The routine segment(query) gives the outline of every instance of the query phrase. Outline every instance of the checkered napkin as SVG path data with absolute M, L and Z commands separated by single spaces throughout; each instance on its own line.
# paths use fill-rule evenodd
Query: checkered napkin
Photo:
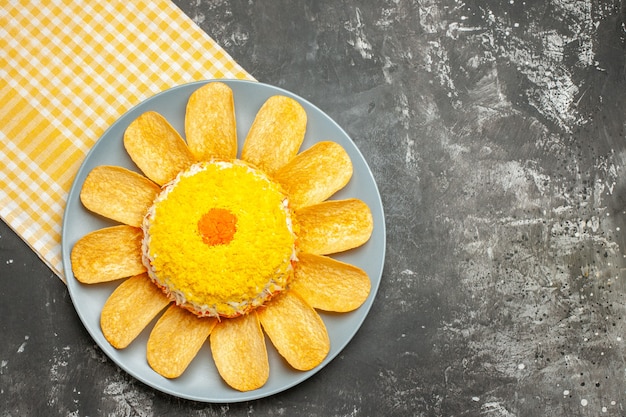
M 241 67 L 174 5 L 168 1 L 137 0 L 95 1 L 50 0 L 46 1 L 19 0 L 0 3 L 0 177 L 0 217 L 25 240 L 62 280 L 61 228 L 65 202 L 74 177 L 85 155 L 107 127 L 125 112 L 146 98 L 173 86 L 198 80 L 216 78 L 252 79 Z

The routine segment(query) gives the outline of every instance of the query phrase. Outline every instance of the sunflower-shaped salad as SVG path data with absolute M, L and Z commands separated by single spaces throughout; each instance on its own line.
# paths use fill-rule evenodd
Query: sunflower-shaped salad
M 358 247 L 369 240 L 374 226 L 370 208 L 359 199 L 327 200 L 350 181 L 353 170 L 349 156 L 339 144 L 329 141 L 319 142 L 298 154 L 306 132 L 307 114 L 297 100 L 281 95 L 271 96 L 258 111 L 238 156 L 234 96 L 230 86 L 215 80 L 195 90 L 188 100 L 185 116 L 185 141 L 160 113 L 148 111 L 136 118 L 124 132 L 124 148 L 143 175 L 119 166 L 97 166 L 87 175 L 80 193 L 81 202 L 89 211 L 121 223 L 91 232 L 78 240 L 72 249 L 70 259 L 75 278 L 86 285 L 123 280 L 105 302 L 99 322 L 104 336 L 115 349 L 124 349 L 158 316 L 148 338 L 146 356 L 151 369 L 168 379 L 180 377 L 205 343 L 209 343 L 215 365 L 222 379 L 235 390 L 248 391 L 263 387 L 270 373 L 265 334 L 291 368 L 304 371 L 316 368 L 326 357 L 330 348 L 328 333 L 318 311 L 345 312 L 357 309 L 367 299 L 371 285 L 368 275 L 359 268 L 327 256 Z

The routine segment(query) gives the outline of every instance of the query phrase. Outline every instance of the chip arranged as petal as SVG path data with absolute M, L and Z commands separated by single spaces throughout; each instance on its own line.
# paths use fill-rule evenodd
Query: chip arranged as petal
M 149 279 L 148 275 L 145 273 L 131 277 L 118 286 L 104 304 L 101 314 L 100 322 L 102 331 L 105 337 L 114 348 L 121 349 L 127 347 L 141 332 L 159 312 L 165 308 L 170 302 L 164 293 Z
M 347 184 L 353 174 L 353 167 L 349 156 L 342 146 L 334 142 L 324 141 L 317 143 L 310 148 L 300 153 L 275 173 L 274 179 L 279 182 L 288 193 L 290 205 L 295 209 L 319 203 L 324 201 Z
M 215 327 L 211 333 L 210 340 L 212 355 L 218 371 L 226 383 L 235 389 L 242 391 L 254 390 L 264 385 L 269 376 L 269 362 L 263 333 L 260 326 L 257 314 L 254 312 L 247 315 L 221 321 Z
M 131 158 L 146 176 L 161 186 L 174 179 L 179 172 L 184 170 L 193 164 L 195 160 L 193 155 L 179 134 L 162 115 L 152 110 L 142 114 L 129 125 L 124 134 L 124 145 Z
M 300 229 L 299 234 L 299 247 L 302 252 L 322 255 L 336 253 L 351 249 L 360 246 L 369 240 L 373 230 L 373 219 L 370 209 L 363 201 L 356 199 L 348 199 L 344 200 L 330 200 L 294 211 Z
M 84 206 L 89 210 L 108 218 L 131 226 L 140 227 L 147 211 L 160 191 L 160 187 L 140 174 L 121 167 L 113 166 L 97 166 L 86 177 L 80 193 L 80 198 Z
M 321 318 L 313 308 L 294 292 L 288 292 L 277 296 L 263 309 L 259 311 L 258 315 L 264 330 L 280 354 L 292 367 L 298 370 L 309 370 L 320 364 L 327 355 L 330 349 L 330 340 L 325 326 Z
M 242 160 L 251 163 L 271 175 L 288 162 L 296 155 L 303 141 L 306 129 L 307 117 L 305 110 L 296 100 L 285 96 L 271 96 L 263 105 L 258 112 L 245 140 L 242 151 Z
M 128 277 L 147 271 L 142 262 L 142 230 L 132 226 L 120 225 L 101 229 L 89 233 L 78 240 L 72 249 L 70 256 L 74 276 L 80 282 L 90 284 L 106 282 Z
M 186 108 L 185 125 L 185 133 L 188 146 L 197 161 L 206 161 L 214 158 L 221 159 L 234 159 L 237 155 L 237 135 L 233 92 L 229 86 L 221 82 L 211 82 L 201 87 L 191 94 Z
M 301 253 L 298 256 L 299 260 L 295 272 L 295 277 L 291 284 L 291 290 L 297 292 L 312 308 L 334 312 L 348 312 L 360 307 L 365 301 L 370 293 L 371 283 L 367 273 L 358 267 L 324 256 Z
M 149 337 L 147 344 L 147 360 L 152 369 L 166 378 L 177 378 L 185 371 L 208 337 L 217 322 L 216 318 L 200 318 L 188 311 L 173 304 L 166 311 L 158 320 Z

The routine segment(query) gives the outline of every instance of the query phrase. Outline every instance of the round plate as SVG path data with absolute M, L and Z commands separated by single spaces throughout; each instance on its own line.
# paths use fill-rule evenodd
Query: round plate
M 358 310 L 343 314 L 325 314 L 320 312 L 328 330 L 331 346 L 328 356 L 319 366 L 305 373 L 291 369 L 273 348 L 271 342 L 267 342 L 270 370 L 269 379 L 262 388 L 247 392 L 237 391 L 224 384 L 215 367 L 207 342 L 182 376 L 176 379 L 166 379 L 152 370 L 146 361 L 146 344 L 152 324 L 126 349 L 118 350 L 112 347 L 103 336 L 99 323 L 101 310 L 107 298 L 120 282 L 90 285 L 80 284 L 73 275 L 70 260 L 70 252 L 77 240 L 91 231 L 113 225 L 112 221 L 100 217 L 86 210 L 80 202 L 79 194 L 86 176 L 95 167 L 101 165 L 117 165 L 140 172 L 125 151 L 123 144 L 123 134 L 128 125 L 141 114 L 150 110 L 159 112 L 184 136 L 184 120 L 186 105 L 190 94 L 208 81 L 191 83 L 170 89 L 148 99 L 124 114 L 105 132 L 87 155 L 77 174 L 69 194 L 63 221 L 62 250 L 65 274 L 71 298 L 81 320 L 92 337 L 109 358 L 134 377 L 157 390 L 179 397 L 204 402 L 236 402 L 262 398 L 285 390 L 307 379 L 329 363 L 348 344 L 363 322 L 372 304 L 380 283 L 385 255 L 385 228 L 383 208 L 374 178 L 362 155 L 347 134 L 331 119 L 314 105 L 287 91 L 261 83 L 236 80 L 219 80 L 231 86 L 234 94 L 239 150 L 241 149 L 248 130 L 259 108 L 272 95 L 285 95 L 298 100 L 307 112 L 308 119 L 306 135 L 301 150 L 307 149 L 317 141 L 332 140 L 342 145 L 353 160 L 354 174 L 348 185 L 331 198 L 336 199 L 356 197 L 368 204 L 373 214 L 374 230 L 370 240 L 361 247 L 332 257 L 356 265 L 368 273 L 372 283 L 370 296 Z

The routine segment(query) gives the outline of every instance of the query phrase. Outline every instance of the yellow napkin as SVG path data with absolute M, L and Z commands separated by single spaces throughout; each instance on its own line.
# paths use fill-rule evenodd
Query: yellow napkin
M 24 239 L 62 280 L 61 227 L 66 198 L 75 175 L 85 155 L 110 124 L 132 107 L 148 97 L 173 86 L 202 79 L 221 78 L 253 79 L 234 60 L 174 5 L 168 1 L 98 1 L 90 2 L 63 0 L 40 2 L 22 0 L 0 5 L 0 157 L 0 217 Z

